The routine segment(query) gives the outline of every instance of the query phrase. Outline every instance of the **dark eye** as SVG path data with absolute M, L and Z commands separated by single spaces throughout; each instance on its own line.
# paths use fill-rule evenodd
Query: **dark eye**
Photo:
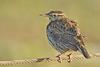
M 55 14 L 54 17 L 56 16 Z

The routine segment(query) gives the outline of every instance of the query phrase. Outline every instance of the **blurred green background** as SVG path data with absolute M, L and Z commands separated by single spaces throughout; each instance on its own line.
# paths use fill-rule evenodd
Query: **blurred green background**
M 100 52 L 100 13 L 100 0 L 0 0 L 0 60 L 7 60 L 20 59 L 24 59 L 36 57 L 55 57 L 53 56 L 57 55 L 57 51 L 52 48 L 48 43 L 48 42 L 45 31 L 46 27 L 46 26 L 48 23 L 48 19 L 47 19 L 44 17 L 40 17 L 39 14 L 43 14 L 49 11 L 50 10 L 61 10 L 65 13 L 67 17 L 77 21 L 82 32 L 86 37 L 85 39 L 88 51 L 91 53 L 96 53 Z M 61 64 L 57 62 L 47 62 L 28 64 L 20 65 L 4 66 L 7 67 L 90 67 L 88 66 L 95 67 L 100 67 L 100 58 L 93 58 L 90 60 L 74 60 L 69 64 L 66 62 L 61 63 Z

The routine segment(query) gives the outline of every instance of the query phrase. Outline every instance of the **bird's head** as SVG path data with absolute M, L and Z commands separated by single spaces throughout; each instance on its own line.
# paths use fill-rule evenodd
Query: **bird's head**
M 60 20 L 61 19 L 65 17 L 64 13 L 61 11 L 49 11 L 49 12 L 44 15 L 44 16 L 48 17 L 50 21 Z M 41 16 L 43 16 L 42 13 Z

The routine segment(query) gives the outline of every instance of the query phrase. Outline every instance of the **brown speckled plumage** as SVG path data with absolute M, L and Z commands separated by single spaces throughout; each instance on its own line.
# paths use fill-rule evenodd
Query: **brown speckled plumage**
M 53 47 L 62 54 L 70 50 L 77 51 L 81 52 L 84 56 L 86 58 L 90 58 L 90 57 L 84 45 L 84 43 L 80 32 L 78 26 L 77 28 L 77 23 L 76 22 L 65 17 L 65 16 L 62 11 L 51 11 L 46 14 L 48 17 L 50 21 L 48 25 L 47 26 L 46 31 L 48 39 Z

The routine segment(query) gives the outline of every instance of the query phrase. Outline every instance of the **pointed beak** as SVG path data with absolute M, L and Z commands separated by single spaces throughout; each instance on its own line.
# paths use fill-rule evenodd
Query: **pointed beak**
M 48 16 L 47 12 L 46 14 L 41 14 L 38 16 L 48 17 Z

